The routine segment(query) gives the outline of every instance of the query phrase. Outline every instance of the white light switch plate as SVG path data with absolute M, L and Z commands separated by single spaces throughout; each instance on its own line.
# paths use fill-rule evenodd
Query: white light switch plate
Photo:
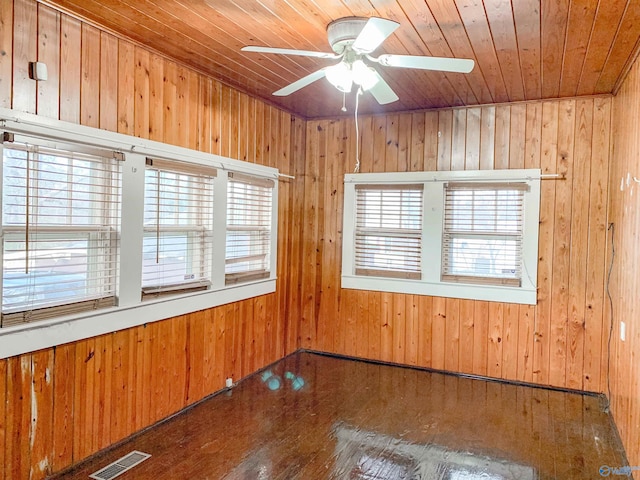
M 622 341 L 625 341 L 626 337 L 626 327 L 625 322 L 620 321 L 620 337 Z

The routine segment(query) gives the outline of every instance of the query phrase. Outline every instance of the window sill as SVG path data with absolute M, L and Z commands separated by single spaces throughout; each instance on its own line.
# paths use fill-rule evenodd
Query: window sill
M 275 292 L 277 279 L 271 278 L 265 280 L 225 287 L 224 289 L 187 294 L 176 297 L 167 297 L 147 301 L 132 306 L 116 307 L 90 312 L 85 312 L 56 319 L 10 327 L 0 329 L 0 359 L 9 357 L 130 328 L 149 323 L 259 296 Z
M 431 282 L 423 280 L 418 280 L 342 275 L 342 288 L 412 294 L 454 298 L 500 302 L 535 305 L 537 301 L 537 293 L 534 287 L 497 286 L 438 282 Z

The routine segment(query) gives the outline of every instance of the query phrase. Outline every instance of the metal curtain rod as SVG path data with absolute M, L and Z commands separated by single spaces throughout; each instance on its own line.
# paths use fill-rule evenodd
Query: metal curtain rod
M 565 178 L 565 175 L 561 174 L 541 174 L 539 179 L 550 179 Z M 277 173 L 278 177 L 282 177 L 291 179 L 295 179 L 296 177 L 295 176 L 281 173 Z M 635 181 L 635 176 L 634 179 Z
M 500 182 L 514 182 L 530 181 L 538 179 L 540 180 L 547 179 L 565 179 L 567 175 L 554 173 L 556 174 L 543 174 L 532 176 L 527 176 L 499 179 Z M 490 180 L 488 177 L 467 177 L 452 178 L 445 180 L 434 178 L 427 178 L 418 180 L 414 180 L 414 183 L 439 182 L 443 183 L 452 182 L 484 182 Z M 375 180 L 368 180 L 367 183 L 389 183 L 387 180 Z M 365 180 L 346 179 L 345 181 L 349 183 L 360 183 Z M 491 172 L 489 169 L 485 172 Z M 386 173 L 392 173 L 391 171 Z

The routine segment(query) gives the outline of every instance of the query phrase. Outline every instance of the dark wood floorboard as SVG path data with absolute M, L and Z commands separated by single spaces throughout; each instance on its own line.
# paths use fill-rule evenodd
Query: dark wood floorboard
M 609 415 L 603 411 L 599 397 L 459 377 L 406 368 L 355 361 L 308 353 L 297 353 L 277 363 L 270 371 L 281 382 L 264 380 L 268 372 L 256 374 L 228 391 L 205 401 L 170 420 L 82 464 L 73 471 L 55 478 L 87 479 L 89 475 L 134 449 L 153 456 L 117 479 L 303 480 L 345 479 L 352 480 L 470 480 L 589 479 L 601 478 L 599 468 L 604 465 L 615 467 L 624 466 L 624 452 Z

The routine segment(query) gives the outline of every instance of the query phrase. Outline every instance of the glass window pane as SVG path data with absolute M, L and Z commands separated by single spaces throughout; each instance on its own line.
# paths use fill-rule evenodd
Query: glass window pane
M 233 176 L 229 176 L 227 195 L 227 227 L 225 261 L 225 271 L 227 282 L 253 279 L 257 276 L 267 276 L 270 267 L 271 225 L 273 186 L 268 182 L 257 178 L 246 177 L 242 175 L 239 179 Z
M 463 277 L 470 281 L 474 277 L 483 279 L 483 283 L 491 283 L 489 279 L 497 279 L 495 284 L 501 284 L 500 279 L 510 279 L 519 281 L 521 277 L 524 194 L 523 188 L 485 187 L 481 186 L 470 187 L 445 187 L 445 209 L 443 239 L 443 278 L 458 281 Z
M 355 265 L 357 274 L 383 276 L 387 275 L 394 276 L 404 273 L 412 275 L 419 275 L 421 270 L 422 201 L 423 197 L 422 188 L 409 188 L 401 186 L 395 188 L 387 186 L 368 186 L 357 189 L 356 202 Z
M 3 239 L 3 268 L 2 315 L 26 312 L 22 321 L 28 321 L 33 311 L 38 310 L 37 319 L 48 318 L 45 308 L 70 305 L 69 312 L 97 308 L 98 304 L 82 306 L 83 302 L 111 298 L 111 302 L 101 302 L 100 307 L 115 303 L 118 249 L 118 231 L 120 218 L 120 163 L 110 158 L 20 144 L 5 144 L 3 151 L 3 174 L 2 217 L 4 234 Z
M 182 173 L 176 170 L 165 170 L 148 167 L 145 174 L 145 199 L 142 280 L 142 287 L 147 289 L 152 287 L 159 291 L 165 288 L 174 289 L 177 285 L 184 289 L 191 288 L 195 282 L 209 282 L 211 277 L 211 239 L 213 224 L 213 175 Z

